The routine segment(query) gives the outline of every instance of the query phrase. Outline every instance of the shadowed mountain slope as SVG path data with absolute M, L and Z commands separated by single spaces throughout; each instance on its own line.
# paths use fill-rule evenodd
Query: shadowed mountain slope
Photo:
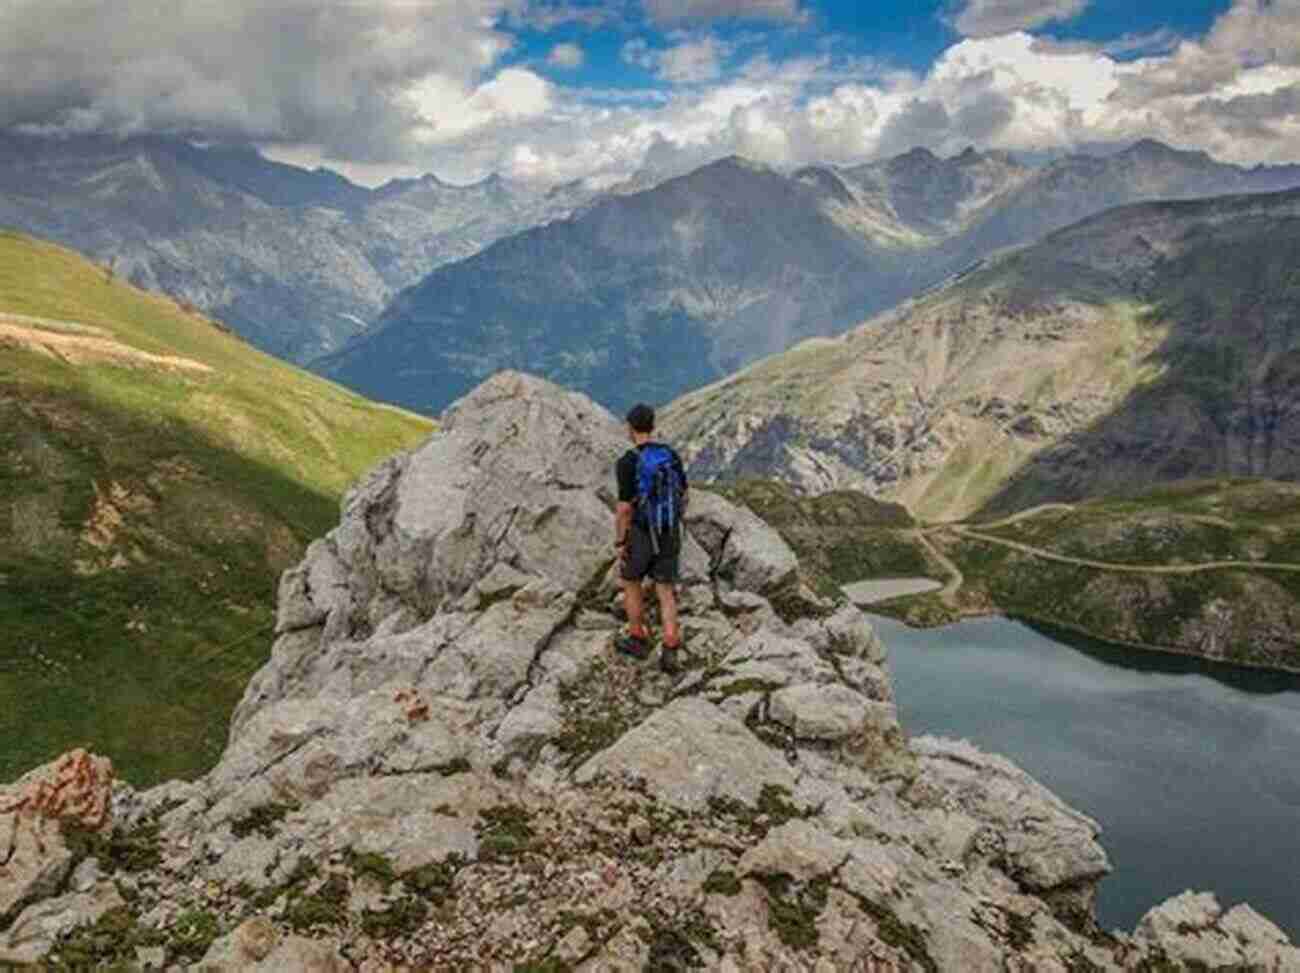
M 1299 317 L 1300 193 L 1294 192 L 1143 205 L 1117 209 L 1047 237 L 1042 243 L 988 262 L 953 284 L 868 322 L 842 338 L 809 342 L 674 403 L 665 416 L 666 431 L 684 445 L 693 469 L 709 477 L 780 476 L 811 493 L 850 486 L 906 502 L 927 518 L 954 517 L 1136 488 L 1180 478 L 1233 475 L 1293 479 L 1300 475 Z

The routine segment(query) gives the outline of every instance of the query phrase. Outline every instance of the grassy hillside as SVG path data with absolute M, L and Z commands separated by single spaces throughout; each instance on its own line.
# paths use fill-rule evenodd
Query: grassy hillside
M 338 498 L 353 479 L 380 459 L 425 437 L 431 428 L 428 420 L 375 404 L 254 350 L 210 320 L 118 280 L 69 250 L 0 232 L 0 740 L 0 780 L 8 779 L 75 744 L 111 755 L 124 777 L 138 784 L 200 773 L 220 754 L 230 710 L 269 650 L 277 574 L 298 558 L 305 543 L 336 523 Z
M 1143 645 L 1246 665 L 1300 670 L 1300 486 L 1275 481 L 1186 481 L 1128 497 L 1046 507 L 1022 518 L 936 532 L 931 539 L 954 561 L 966 578 L 956 597 L 959 608 L 970 613 L 990 604 L 1008 614 L 1046 622 L 1120 643 Z
M 839 598 L 841 586 L 869 578 L 892 577 L 943 577 L 942 569 L 915 539 L 914 521 L 906 509 L 897 504 L 876 501 L 858 492 L 840 491 L 813 497 L 795 495 L 787 485 L 774 481 L 751 479 L 709 487 L 734 501 L 748 507 L 779 532 L 799 557 L 805 581 L 822 595 Z
M 845 493 L 818 498 L 797 497 L 781 484 L 754 480 L 726 490 L 769 519 L 796 550 L 811 583 L 829 595 L 852 581 L 900 577 L 928 577 L 948 583 L 943 592 L 903 597 L 871 608 L 917 625 L 943 624 L 965 615 L 1000 613 L 1080 632 L 1098 639 L 1259 667 L 1300 670 L 1300 485 L 1262 480 L 1202 480 L 1180 482 L 1137 494 L 1070 504 L 1050 504 L 1001 520 L 909 527 L 893 508 Z

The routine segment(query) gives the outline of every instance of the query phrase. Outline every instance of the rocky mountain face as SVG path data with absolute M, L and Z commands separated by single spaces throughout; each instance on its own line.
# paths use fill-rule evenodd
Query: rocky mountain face
M 871 320 L 841 338 L 810 341 L 678 401 L 666 411 L 664 425 L 700 477 L 779 476 L 809 493 L 851 487 L 905 502 L 923 517 L 937 519 L 1018 509 L 1048 500 L 1071 500 L 1194 477 L 1249 476 L 1291 481 L 1300 475 L 1300 289 L 1293 270 L 1300 255 L 1300 193 L 1291 192 L 1123 207 L 1055 233 L 1039 244 L 992 260 L 947 286 Z
M 586 392 L 617 411 L 635 400 L 666 401 L 809 337 L 837 335 L 869 315 L 925 290 L 1003 246 L 1023 244 L 1105 209 L 1134 201 L 1300 186 L 1300 167 L 1243 169 L 1147 142 L 1108 158 L 1072 157 L 1035 170 L 1005 155 L 971 152 L 943 160 L 922 148 L 888 161 L 854 168 L 810 167 L 788 176 L 735 157 L 640 192 L 600 199 L 566 219 L 502 241 L 472 258 L 440 268 L 395 299 L 370 331 L 318 365 L 326 373 L 370 395 L 433 414 L 499 368 L 525 368 Z
M 302 363 L 332 350 L 363 330 L 395 294 L 443 263 L 467 257 L 498 238 L 566 213 L 591 197 L 579 185 L 548 194 L 496 178 L 471 186 L 449 186 L 433 178 L 394 182 L 373 192 L 323 168 L 313 172 L 269 161 L 252 149 L 200 148 L 176 139 L 32 138 L 0 133 L 0 223 L 71 246 L 139 285 L 166 292 L 219 318 L 263 350 Z
M 1095 888 L 1110 868 L 1092 823 L 1006 761 L 961 742 L 906 738 L 893 704 L 885 649 L 857 610 L 823 602 L 800 588 L 797 561 L 778 536 L 752 513 L 701 490 L 689 510 L 682 593 L 690 666 L 679 678 L 610 654 L 618 619 L 611 569 L 611 464 L 624 445 L 617 421 L 585 397 L 509 372 L 495 377 L 449 410 L 444 428 L 419 448 L 380 465 L 346 499 L 340 524 L 283 577 L 273 658 L 247 687 L 221 763 L 203 779 L 137 792 L 114 780 L 105 760 L 76 752 L 0 790 L 0 811 L 14 822 L 0 874 L 0 962 L 192 964 L 197 970 L 640 969 L 970 971 L 1297 968 L 1300 954 L 1277 928 L 1243 904 L 1224 912 L 1210 894 L 1185 894 L 1152 910 L 1132 935 L 1101 933 L 1090 910 Z

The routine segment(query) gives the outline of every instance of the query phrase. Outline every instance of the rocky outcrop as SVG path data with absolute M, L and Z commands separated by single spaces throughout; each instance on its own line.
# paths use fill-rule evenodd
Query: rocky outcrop
M 586 399 L 520 374 L 503 373 L 452 408 L 443 429 L 420 448 L 381 466 L 346 498 L 340 524 L 285 576 L 274 656 L 247 688 L 221 762 L 203 780 L 136 793 L 120 785 L 113 794 L 111 832 L 70 850 L 32 912 L 3 931 L 55 963 L 185 962 L 200 970 L 639 969 L 963 971 L 1133 969 L 1156 957 L 1194 964 L 1204 953 L 1179 919 L 1152 919 L 1132 938 L 1096 930 L 1091 895 L 1109 867 L 1093 824 L 1007 762 L 951 740 L 905 740 L 892 701 L 885 650 L 857 609 L 780 596 L 798 583 L 792 554 L 760 521 L 703 492 L 693 499 L 682 589 L 688 665 L 677 678 L 610 652 L 619 607 L 612 575 L 610 469 L 622 445 L 618 423 Z M 1233 910 L 1204 928 L 1238 938 L 1237 962 L 1294 962 L 1300 955 L 1255 914 Z M 103 880 L 124 900 L 83 898 Z
M 68 846 L 65 828 L 93 834 L 106 828 L 113 780 L 112 762 L 79 749 L 67 753 L 50 764 L 34 770 L 10 786 L 0 788 L 0 821 L 8 836 L 0 847 L 0 925 L 25 903 L 46 897 L 61 888 L 74 863 L 74 854 Z

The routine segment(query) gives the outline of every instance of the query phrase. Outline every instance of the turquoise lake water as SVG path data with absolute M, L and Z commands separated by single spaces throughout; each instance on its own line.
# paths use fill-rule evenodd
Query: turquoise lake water
M 1010 758 L 1069 803 L 1098 821 L 1114 873 L 1101 884 L 1097 910 L 1103 927 L 1131 929 L 1147 908 L 1187 889 L 1214 891 L 1225 908 L 1246 900 L 1300 943 L 1300 676 L 1244 670 L 1100 644 L 998 618 L 972 620 L 935 630 L 913 630 L 891 619 L 871 617 L 889 651 L 901 719 L 907 732 L 964 738 Z

